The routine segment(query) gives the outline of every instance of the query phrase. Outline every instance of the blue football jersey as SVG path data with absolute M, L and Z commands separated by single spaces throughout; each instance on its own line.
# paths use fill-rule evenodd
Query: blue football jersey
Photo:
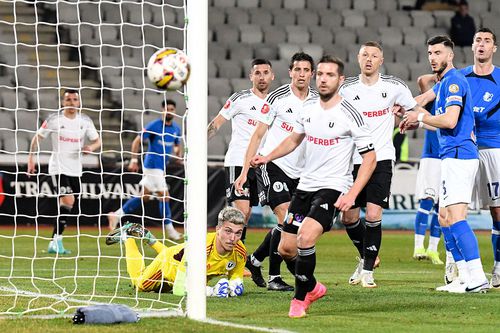
M 446 108 L 450 106 L 456 105 L 460 106 L 460 114 L 455 128 L 451 129 L 446 129 L 442 128 L 438 129 L 438 137 L 440 148 L 440 159 L 448 158 L 463 159 L 474 159 L 478 158 L 478 149 L 475 141 L 474 124 L 474 117 L 472 107 L 472 99 L 469 85 L 464 75 L 456 69 L 452 67 L 444 76 L 433 88 L 436 95 L 435 104 L 436 102 L 436 115 L 438 115 L 446 113 Z
M 425 130 L 424 139 L 424 143 L 422 153 L 422 158 L 439 158 L 439 143 L 437 135 L 437 131 L 429 130 Z M 433 102 L 427 105 L 426 108 L 432 115 L 435 115 L 435 103 Z
M 153 169 L 159 169 L 166 170 L 166 165 L 175 145 L 179 144 L 179 139 L 181 136 L 181 128 L 175 123 L 168 125 L 165 124 L 162 119 L 157 119 L 147 124 L 142 133 L 142 141 L 149 140 L 148 150 L 145 155 L 144 162 L 144 168 Z
M 472 105 L 474 113 L 476 130 L 477 144 L 480 148 L 500 148 L 500 114 L 499 110 L 500 106 L 500 68 L 495 67 L 492 73 L 488 75 L 478 75 L 474 73 L 472 65 L 461 70 L 468 82 L 472 93 Z

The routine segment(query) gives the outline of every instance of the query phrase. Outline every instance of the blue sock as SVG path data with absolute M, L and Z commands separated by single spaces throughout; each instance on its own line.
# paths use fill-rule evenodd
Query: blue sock
M 170 207 L 169 202 L 167 202 L 159 201 L 160 216 L 163 218 L 163 222 L 164 224 L 168 224 L 172 223 L 171 216 L 171 211 Z
M 480 258 L 478 245 L 477 238 L 468 224 L 466 220 L 462 220 L 450 226 L 451 232 L 456 241 L 457 246 L 459 249 L 466 262 L 476 259 Z
M 430 236 L 433 237 L 440 238 L 441 234 L 441 227 L 439 224 L 439 220 L 438 222 L 439 215 L 438 211 L 434 211 L 432 214 L 430 230 Z
M 420 205 L 416 215 L 415 222 L 415 233 L 421 235 L 425 235 L 428 223 L 428 216 L 433 205 L 433 200 L 429 199 L 423 199 L 420 201 Z
M 135 197 L 126 201 L 124 205 L 123 204 L 122 209 L 125 214 L 129 214 L 134 212 L 134 211 L 140 207 L 141 203 L 141 198 L 137 197 Z
M 453 258 L 456 262 L 460 261 L 464 259 L 460 251 L 457 246 L 455 239 L 452 234 L 451 231 L 450 227 L 447 227 L 441 226 L 441 229 L 445 243 L 446 250 L 452 253 L 453 257 Z
M 494 261 L 500 262 L 500 221 L 493 221 L 492 232 L 491 240 L 492 242 L 494 258 Z

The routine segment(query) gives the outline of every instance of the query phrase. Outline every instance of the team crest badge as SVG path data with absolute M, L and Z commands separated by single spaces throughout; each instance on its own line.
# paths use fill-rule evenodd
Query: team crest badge
M 229 271 L 233 269 L 234 269 L 235 265 L 236 266 L 235 262 L 231 261 L 229 261 L 226 266 L 226 270 Z
M 485 92 L 485 94 L 483 96 L 483 100 L 486 102 L 490 102 L 492 100 L 493 96 L 493 94 L 489 92 Z
M 270 106 L 268 104 L 264 104 L 261 109 L 261 113 L 263 114 L 267 114 L 270 110 Z
M 457 84 L 453 84 L 449 86 L 449 92 L 452 93 L 457 93 L 459 90 L 459 86 Z
M 228 109 L 229 108 L 231 103 L 230 100 L 227 100 L 224 106 L 224 109 Z
M 293 214 L 291 213 L 289 213 L 286 219 L 286 223 L 289 224 L 291 224 L 293 221 Z

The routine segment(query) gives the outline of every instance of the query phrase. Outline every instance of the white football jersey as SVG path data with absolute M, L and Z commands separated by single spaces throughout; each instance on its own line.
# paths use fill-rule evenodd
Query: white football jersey
M 305 153 L 305 164 L 297 189 L 312 192 L 322 189 L 333 189 L 345 194 L 353 184 L 353 155 L 356 149 L 360 154 L 374 150 L 369 129 L 359 111 L 344 99 L 333 107 L 325 110 L 320 104 L 320 99 L 316 97 L 305 102 L 302 110 L 300 111 L 294 131 L 305 135 L 304 141 L 306 146 Z
M 302 109 L 304 101 L 298 98 L 292 91 L 290 83 L 278 88 L 269 94 L 261 110 L 260 117 L 260 121 L 270 126 L 265 140 L 260 151 L 260 155 L 267 155 L 273 150 L 287 137 L 293 132 L 297 116 Z M 289 178 L 296 179 L 300 177 L 304 161 L 303 157 L 305 144 L 303 143 L 289 154 L 273 161 Z M 318 95 L 316 90 L 309 88 L 307 99 Z
M 66 118 L 62 112 L 52 115 L 44 121 L 37 133 L 45 138 L 50 134 L 52 143 L 52 152 L 49 163 L 49 174 L 53 175 L 62 174 L 69 176 L 74 176 L 78 177 L 82 175 L 81 148 L 84 146 L 85 138 L 92 141 L 96 140 L 99 136 L 91 119 L 86 114 L 77 113 L 74 119 Z
M 339 89 L 339 93 L 361 113 L 371 132 L 374 142 L 375 149 L 377 156 L 377 161 L 386 160 L 395 160 L 395 150 L 393 144 L 392 138 L 395 122 L 395 117 L 392 112 L 392 107 L 396 104 L 400 105 L 407 110 L 413 109 L 417 104 L 405 82 L 397 77 L 386 75 L 379 75 L 378 81 L 372 85 L 366 85 L 361 82 L 361 76 L 347 78 Z M 354 164 L 361 164 L 361 159 L 358 153 L 354 155 Z
M 247 89 L 233 94 L 226 102 L 219 114 L 227 120 L 231 120 L 232 131 L 231 138 L 227 152 L 226 151 L 224 166 L 243 166 L 245 154 L 251 137 L 257 124 L 260 112 L 265 101 L 253 93 L 251 89 Z

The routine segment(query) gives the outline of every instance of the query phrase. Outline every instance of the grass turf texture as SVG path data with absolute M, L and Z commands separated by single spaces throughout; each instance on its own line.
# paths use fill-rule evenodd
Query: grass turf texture
M 313 305 L 304 319 L 288 319 L 287 314 L 292 293 L 269 292 L 265 289 L 256 287 L 249 278 L 245 279 L 245 296 L 227 299 L 207 298 L 207 317 L 240 324 L 286 329 L 298 332 L 346 332 L 359 331 L 382 332 L 454 332 L 458 331 L 497 332 L 500 325 L 500 319 L 496 312 L 500 304 L 500 291 L 494 290 L 486 294 L 467 294 L 457 295 L 437 292 L 433 289 L 443 283 L 443 266 L 436 266 L 427 261 L 418 262 L 411 259 L 413 248 L 413 233 L 385 231 L 381 251 L 382 265 L 374 272 L 378 288 L 368 289 L 348 285 L 347 280 L 354 269 L 356 252 L 343 231 L 335 231 L 324 235 L 317 246 L 317 258 L 316 277 L 328 287 L 327 295 Z M 69 292 L 77 288 L 78 294 L 86 293 L 91 294 L 94 288 L 101 295 L 134 297 L 135 293 L 129 286 L 124 259 L 118 260 L 110 257 L 120 255 L 120 245 L 104 246 L 104 238 L 80 237 L 80 258 L 59 259 L 56 264 L 51 256 L 41 251 L 46 250 L 48 240 L 37 240 L 37 258 L 33 267 L 37 277 L 50 279 L 55 276 L 59 284 Z M 137 324 L 107 326 L 105 331 L 118 332 L 134 329 L 149 332 L 163 331 L 162 327 L 172 332 L 224 332 L 236 330 L 241 333 L 245 330 L 198 323 L 182 318 L 145 318 Z M 0 327 L 17 332 L 48 331 L 52 332 L 65 331 L 97 332 L 103 330 L 102 326 L 74 326 L 67 317 L 51 320 L 25 319 L 0 319 Z M 15 237 L 16 254 L 13 275 L 30 276 L 34 244 L 33 237 Z M 12 240 L 0 236 L 0 286 L 12 287 L 5 278 L 10 275 Z M 478 234 L 483 262 L 488 273 L 491 269 L 492 255 L 489 233 L 483 232 Z M 247 242 L 248 251 L 254 250 L 264 236 L 264 231 L 249 230 Z M 160 300 L 174 304 L 179 303 L 179 298 L 169 294 L 140 293 L 140 297 Z M 34 291 L 30 279 L 11 279 L 19 289 Z M 46 292 L 59 294 L 61 290 L 51 286 L 49 282 L 37 280 L 35 284 Z M 14 306 L 12 297 L 3 297 L 0 292 L 0 313 Z M 97 263 L 95 256 L 99 245 L 103 256 L 100 262 L 99 278 L 95 278 Z M 76 239 L 67 239 L 64 245 L 75 253 L 77 249 Z M 19 310 L 28 303 L 24 298 L 19 300 L 14 310 Z M 45 299 L 39 299 L 31 305 L 46 306 L 50 303 Z M 285 280 L 293 285 L 293 277 L 283 270 Z M 12 231 L 0 228 L 0 235 L 12 236 Z M 81 278 L 73 279 L 73 271 L 77 266 Z M 42 229 L 39 235 L 48 236 L 50 229 Z M 22 229 L 17 235 L 30 233 L 30 229 Z M 152 302 L 140 301 L 141 307 L 149 306 Z M 118 266 L 122 277 L 118 280 L 116 276 Z M 128 302 L 119 300 L 125 304 L 134 305 L 136 301 Z M 92 235 L 91 229 L 83 232 Z M 71 235 L 71 227 L 66 234 Z M 44 314 L 54 314 L 45 310 Z

